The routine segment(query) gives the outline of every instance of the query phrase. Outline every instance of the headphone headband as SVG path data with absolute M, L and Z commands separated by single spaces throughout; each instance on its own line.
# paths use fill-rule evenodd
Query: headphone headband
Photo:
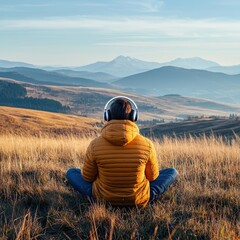
M 133 121 L 137 121 L 138 117 L 138 108 L 136 104 L 131 98 L 124 96 L 117 96 L 115 97 L 114 97 L 107 102 L 104 108 L 104 120 L 108 121 L 109 118 L 108 115 L 109 110 L 108 109 L 111 103 L 117 99 L 125 99 L 130 102 L 132 108 L 133 108 L 134 106 L 135 110 L 132 109 L 132 110 L 133 114 L 134 112 Z
M 117 99 L 119 99 L 123 98 L 129 101 L 131 104 L 132 105 L 134 106 L 136 111 L 138 112 L 138 108 L 136 104 L 133 100 L 128 97 L 124 96 L 118 96 L 114 97 L 107 102 L 104 108 L 104 111 L 106 111 L 108 107 L 109 104 L 110 106 L 110 103 Z

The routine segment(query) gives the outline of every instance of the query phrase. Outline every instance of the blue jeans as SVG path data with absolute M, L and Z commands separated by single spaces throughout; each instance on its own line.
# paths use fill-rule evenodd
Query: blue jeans
M 150 182 L 150 201 L 153 201 L 158 199 L 167 189 L 171 184 L 175 181 L 178 174 L 177 170 L 173 168 L 166 168 L 159 171 L 159 176 L 154 181 Z
M 66 176 L 68 180 L 75 190 L 79 192 L 83 195 L 91 198 L 93 197 L 92 192 L 92 183 L 87 181 L 83 179 L 81 172 L 81 170 L 77 168 L 71 168 L 67 171 Z
M 153 201 L 159 198 L 160 195 L 167 190 L 167 189 L 175 180 L 178 174 L 176 170 L 173 168 L 168 168 L 160 170 L 159 175 L 155 181 L 151 182 L 150 183 L 150 201 Z M 81 170 L 77 168 L 72 168 L 67 171 L 66 176 L 68 180 L 75 190 L 79 192 L 83 195 L 91 198 L 93 197 L 92 192 L 92 183 L 84 180 L 81 173 Z

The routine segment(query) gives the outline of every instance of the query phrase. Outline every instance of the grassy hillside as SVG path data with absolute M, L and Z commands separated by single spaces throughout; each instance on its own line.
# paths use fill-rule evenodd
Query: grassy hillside
M 14 133 L 20 135 L 33 135 L 37 136 L 42 135 L 54 136 L 61 135 L 73 135 L 77 136 L 86 135 L 92 135 L 96 134 L 99 130 L 98 126 L 101 121 L 93 119 L 58 113 L 52 113 L 41 111 L 32 110 L 19 108 L 5 107 L 0 107 L 0 134 Z
M 117 90 L 97 88 L 79 87 L 70 87 L 48 86 L 38 86 L 30 84 L 23 85 L 27 88 L 28 96 L 40 98 L 51 98 L 55 100 L 60 101 L 63 105 L 71 107 L 72 114 L 81 115 L 102 120 L 104 106 L 109 99 L 116 96 L 121 95 L 127 96 L 133 99 L 137 104 L 139 108 L 141 120 L 156 119 L 175 119 L 176 117 L 185 118 L 188 116 L 214 115 L 227 116 L 231 113 L 236 113 L 240 111 L 240 105 L 228 104 L 201 99 L 194 98 L 169 95 L 164 97 L 152 97 L 135 94 L 132 94 Z
M 95 118 L 102 119 L 104 106 L 109 99 L 118 95 L 128 96 L 134 100 L 138 106 L 141 120 L 154 119 L 166 119 L 185 118 L 188 116 L 204 115 L 208 116 L 212 115 L 227 116 L 231 113 L 238 113 L 240 110 L 240 105 L 226 104 L 219 102 L 215 102 L 207 100 L 195 98 L 178 96 L 173 97 L 172 95 L 161 97 L 152 97 L 135 94 L 132 94 L 121 91 L 97 88 L 75 87 L 37 87 L 32 85 L 28 85 L 27 88 L 29 96 L 38 97 L 50 97 L 60 102 L 64 105 L 70 106 L 74 114 L 80 114 Z
M 155 139 L 154 141 L 160 168 L 175 167 L 179 173 L 179 177 L 177 181 L 156 203 L 149 205 L 144 209 L 132 208 L 120 208 L 98 202 L 90 202 L 72 189 L 65 177 L 65 173 L 69 167 L 82 167 L 86 150 L 93 137 L 100 130 L 96 126 L 96 120 L 68 115 L 5 107 L 0 107 L 0 239 L 16 239 L 20 240 L 37 239 L 217 239 L 240 239 L 240 198 L 239 178 L 240 166 L 240 140 L 238 136 L 231 144 L 226 144 L 223 140 L 212 137 L 175 139 L 164 136 L 161 141 Z
M 51 86 L 22 83 L 10 79 L 0 78 L 0 80 L 5 81 L 17 82 L 27 89 L 27 97 L 40 98 L 49 98 L 60 102 L 64 106 L 68 106 L 71 108 L 70 113 L 75 115 L 79 115 L 98 119 L 102 119 L 104 106 L 109 99 L 118 95 L 124 95 L 133 99 L 138 105 L 140 113 L 140 120 L 165 119 L 186 118 L 189 116 L 199 116 L 203 115 L 208 116 L 212 115 L 225 116 L 233 113 L 237 114 L 240 110 L 240 105 L 232 104 L 227 104 L 219 102 L 210 101 L 210 100 L 187 97 L 172 94 L 161 97 L 152 97 L 110 89 L 96 88 L 85 87 L 61 86 Z
M 235 137 L 236 135 L 240 136 L 240 119 L 239 118 L 235 119 L 199 119 L 173 123 L 159 124 L 155 126 L 141 129 L 142 134 L 146 136 L 153 136 L 158 138 L 162 138 L 166 135 L 172 137 L 182 137 L 191 135 L 194 136 L 200 136 L 207 135 L 209 136 L 213 134 L 216 136 L 230 139 Z
M 239 239 L 240 203 L 239 173 L 240 169 L 240 140 L 238 139 L 230 145 L 214 138 L 206 139 L 184 139 L 180 140 L 165 138 L 161 142 L 155 141 L 154 143 L 161 168 L 168 167 L 175 167 L 180 174 L 177 182 L 156 203 L 149 205 L 144 209 L 131 208 L 129 209 L 113 207 L 102 203 L 92 203 L 75 192 L 66 180 L 65 175 L 66 170 L 71 167 L 81 167 L 87 147 L 92 138 L 72 137 L 25 136 L 5 135 L 0 135 L 0 239 L 132 239 Z

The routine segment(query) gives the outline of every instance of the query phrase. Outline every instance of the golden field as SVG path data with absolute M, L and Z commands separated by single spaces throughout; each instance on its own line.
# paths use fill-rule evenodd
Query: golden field
M 217 239 L 239 239 L 240 235 L 240 139 L 236 138 L 231 144 L 215 138 L 195 138 L 172 139 L 165 137 L 161 141 L 153 139 L 157 151 L 160 168 L 175 167 L 180 174 L 177 181 L 156 203 L 149 205 L 144 209 L 132 208 L 119 208 L 98 202 L 90 202 L 72 189 L 66 180 L 65 173 L 69 167 L 81 167 L 83 162 L 86 149 L 93 138 L 92 136 L 75 136 L 71 134 L 57 135 L 44 133 L 35 135 L 28 132 L 20 134 L 1 132 L 0 137 L 0 239 L 16 239 L 20 240 L 35 239 Z M 43 125 L 38 131 L 44 130 Z
M 79 135 L 77 136 L 96 135 L 99 131 L 99 127 L 100 121 L 95 119 L 65 114 L 41 111 L 19 108 L 10 107 L 6 107 L 0 106 L 0 134 L 5 134 L 9 133 L 19 135 L 33 135 L 37 136 L 42 135 L 52 136 L 65 135 Z
M 0 239 L 140 239 L 238 239 L 239 235 L 240 192 L 239 185 L 239 167 L 240 153 L 239 142 L 235 142 L 231 145 L 227 145 L 220 140 L 212 139 L 191 139 L 173 140 L 166 138 L 161 142 L 155 141 L 161 167 L 176 167 L 180 174 L 177 183 L 162 196 L 157 203 L 150 205 L 145 209 L 120 209 L 99 203 L 91 203 L 84 199 L 69 186 L 65 178 L 65 172 L 70 167 L 81 167 L 86 149 L 92 138 L 62 137 L 57 138 L 25 136 L 3 135 L 0 138 L 0 177 L 1 181 L 0 188 L 1 195 L 0 214 Z

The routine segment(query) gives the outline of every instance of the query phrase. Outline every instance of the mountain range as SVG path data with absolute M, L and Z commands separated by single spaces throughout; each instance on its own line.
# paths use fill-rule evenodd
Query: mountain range
M 5 60 L 0 60 L 0 67 L 2 68 L 6 68 L 21 67 L 30 67 L 28 68 L 34 67 L 32 68 L 37 67 L 33 65 L 28 63 L 22 62 L 11 61 Z
M 240 103 L 240 96 L 239 92 L 240 86 L 240 74 L 232 75 L 216 72 L 212 72 L 205 70 L 190 69 L 166 66 L 151 70 L 114 80 L 114 76 L 104 73 L 99 73 L 79 72 L 71 70 L 45 71 L 41 69 L 24 67 L 4 68 L 0 68 L 0 77 L 5 78 L 14 79 L 18 81 L 29 83 L 45 85 L 66 86 L 79 86 L 110 89 L 118 89 L 122 91 L 141 94 L 151 96 L 160 96 L 168 94 L 179 94 L 185 96 L 189 96 L 209 99 L 217 101 L 232 103 Z M 98 81 L 92 80 L 93 78 L 98 79 Z
M 219 101 L 230 102 L 235 103 L 240 102 L 240 96 L 239 92 L 240 88 L 240 74 L 234 75 L 229 75 L 222 73 L 217 73 L 204 70 L 189 69 L 167 66 L 168 67 L 163 67 L 152 70 L 146 72 L 133 75 L 123 78 L 113 83 L 117 85 L 128 91 L 131 91 L 147 95 L 153 95 L 178 94 L 186 96 L 192 96 L 210 99 Z
M 81 86 L 96 87 L 111 88 L 111 86 L 106 83 L 102 83 L 91 79 L 88 79 L 80 77 L 73 77 L 65 75 L 55 72 L 43 70 L 42 69 L 23 67 L 15 67 L 13 68 L 0 68 L 0 77 L 8 78 L 13 79 L 24 82 L 32 83 L 37 84 L 53 85 L 66 86 Z
M 117 89 L 122 91 L 153 96 L 160 96 L 168 94 L 179 94 L 185 96 L 189 96 L 210 99 L 215 101 L 219 101 L 231 103 L 240 103 L 240 96 L 239 92 L 240 86 L 240 74 L 226 74 L 218 71 L 224 69 L 233 72 L 238 72 L 238 66 L 226 67 L 222 67 L 217 63 L 199 58 L 191 58 L 185 59 L 181 58 L 165 63 L 147 62 L 128 57 L 120 56 L 109 62 L 99 62 L 82 67 L 66 68 L 37 67 L 27 63 L 4 61 L 0 61 L 0 77 L 7 78 L 29 83 L 60 86 L 79 86 L 110 89 Z M 124 77 L 119 77 L 120 73 L 123 75 L 134 72 L 138 72 Z M 23 65 L 20 67 L 9 67 L 15 65 Z
M 67 69 L 58 69 L 60 70 L 55 70 L 55 72 L 59 73 L 66 76 L 73 77 L 77 77 L 89 79 L 94 80 L 99 82 L 108 83 L 112 82 L 117 79 L 118 79 L 117 77 L 107 73 L 101 72 L 95 72 L 83 71 L 79 71 Z
M 165 66 L 172 66 L 189 69 L 196 69 L 207 70 L 215 72 L 220 72 L 228 74 L 240 74 L 240 65 L 230 66 L 222 66 L 218 63 L 197 57 L 187 58 L 178 58 L 168 62 L 159 63 L 157 62 L 151 62 L 139 60 L 128 56 L 119 56 L 114 59 L 110 61 L 101 61 L 90 64 L 83 66 L 74 67 L 64 66 L 42 66 L 21 62 L 8 61 L 4 60 L 0 60 L 0 67 L 3 68 L 24 67 L 33 68 L 37 68 L 49 71 L 70 70 L 76 72 L 84 72 L 81 74 L 100 73 L 98 72 L 112 75 L 114 79 L 118 78 L 123 77 L 143 72 L 157 68 Z M 68 72 L 71 76 L 77 73 L 72 73 Z M 106 79 L 100 78 L 101 80 L 106 82 Z M 93 77 L 90 78 L 93 80 L 98 80 Z M 113 79 L 110 77 L 111 81 Z
M 212 61 L 206 60 L 198 57 L 195 57 L 191 58 L 178 58 L 169 62 L 164 63 L 160 64 L 160 67 L 167 66 L 171 66 L 183 68 L 190 69 L 207 69 L 215 67 L 219 67 L 220 65 L 217 63 Z
M 227 74 L 233 75 L 236 74 L 240 74 L 240 65 L 236 65 L 234 66 L 216 66 L 208 68 L 207 70 L 214 72 L 221 72 Z
M 116 58 L 109 62 L 98 62 L 84 66 L 76 68 L 74 69 L 77 70 L 94 72 L 98 72 L 100 71 L 117 76 L 122 77 L 146 71 L 152 69 L 157 68 L 161 66 L 159 63 L 153 62 L 148 62 L 129 57 L 120 56 Z
M 124 77 L 135 74 L 140 73 L 158 68 L 165 66 L 170 66 L 188 69 L 193 69 L 206 70 L 214 72 L 220 72 L 228 74 L 240 74 L 240 65 L 230 66 L 222 66 L 218 63 L 197 57 L 187 58 L 178 58 L 171 61 L 162 63 L 154 62 L 148 62 L 129 57 L 122 56 L 118 56 L 118 57 L 109 62 L 98 62 L 84 66 L 73 69 L 79 71 L 99 72 L 99 71 L 103 72 L 120 77 Z

